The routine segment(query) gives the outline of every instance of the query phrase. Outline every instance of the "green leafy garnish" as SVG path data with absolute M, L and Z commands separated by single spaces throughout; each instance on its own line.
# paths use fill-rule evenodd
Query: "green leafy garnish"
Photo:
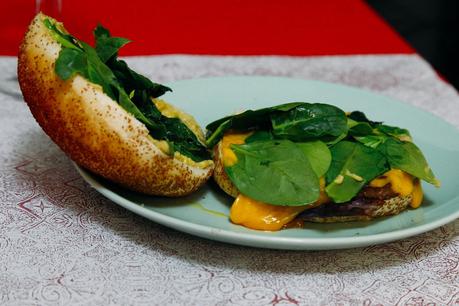
M 61 31 L 57 26 L 61 27 L 62 26 L 55 21 L 47 18 L 43 20 L 44 25 L 48 28 L 56 41 L 60 43 L 64 48 L 77 49 L 82 49 L 79 45 L 79 41 L 77 40 L 72 36 L 68 34 Z
M 273 140 L 274 140 L 274 137 L 271 132 L 267 131 L 255 131 L 254 133 L 249 136 L 245 139 L 245 143 L 250 143 L 258 141 Z
M 248 110 L 239 114 L 225 117 L 215 121 L 207 125 L 207 139 L 206 143 L 208 147 L 212 148 L 223 136 L 225 132 L 231 129 L 238 130 L 265 129 L 271 125 L 271 114 L 286 112 L 304 103 L 299 103 L 293 102 L 272 107 L 264 108 L 257 110 Z
M 88 77 L 87 61 L 88 61 L 87 57 L 85 53 L 78 49 L 65 48 L 60 51 L 58 59 L 56 60 L 55 67 L 56 72 L 63 80 L 67 80 L 72 77 L 77 73 L 85 77 Z
M 332 105 L 316 103 L 317 104 L 304 103 L 286 112 L 271 114 L 273 133 L 276 137 L 288 139 L 296 141 L 302 141 L 312 139 L 317 139 L 326 136 L 333 136 L 338 137 L 347 131 L 347 119 L 344 112 L 340 109 Z
M 363 186 L 376 177 L 389 170 L 389 166 L 384 155 L 373 149 L 358 143 L 346 141 L 342 141 L 335 145 L 331 148 L 332 160 L 330 167 L 326 175 L 327 186 L 326 191 L 329 197 L 336 203 L 344 203 L 356 196 Z
M 112 57 L 116 57 L 119 49 L 131 41 L 127 39 L 119 37 L 111 37 L 110 32 L 99 24 L 94 31 L 94 35 L 96 39 L 96 50 L 101 60 L 105 63 Z
M 121 85 L 120 85 L 112 71 L 101 61 L 96 52 L 92 47 L 83 42 L 78 42 L 82 49 L 62 48 L 56 61 L 55 72 L 61 79 L 66 80 L 70 78 L 76 74 L 80 75 L 94 83 L 100 85 L 105 93 L 120 104 L 124 109 L 135 116 L 139 120 L 145 124 L 150 130 L 156 128 L 157 124 L 149 120 L 137 107 L 130 99 Z
M 296 143 L 301 149 L 304 153 L 308 159 L 316 176 L 319 178 L 325 175 L 325 174 L 329 168 L 332 159 L 331 154 L 329 149 L 325 143 L 321 141 L 313 141 L 309 142 L 302 142 Z
M 391 137 L 398 139 L 402 141 L 411 141 L 412 139 L 410 134 L 408 130 L 402 128 L 386 125 L 379 122 L 375 122 L 368 120 L 364 114 L 360 112 L 352 112 L 348 117 L 349 134 L 353 136 L 364 144 L 368 142 L 365 137 L 369 136 L 368 137 L 381 140 L 380 141 L 381 144 L 387 139 Z M 362 121 L 357 121 L 356 119 L 360 119 Z M 375 145 L 371 142 L 373 147 Z
M 149 79 L 129 68 L 126 62 L 116 58 L 118 50 L 117 40 L 111 36 L 108 30 L 99 25 L 94 32 L 96 39 L 96 48 L 100 58 L 106 58 L 106 64 L 113 72 L 122 85 L 126 92 L 133 92 L 131 99 L 146 117 L 151 121 L 157 123 L 157 127 L 150 130 L 152 136 L 158 139 L 162 139 L 168 142 L 171 155 L 175 150 L 197 161 L 209 159 L 208 153 L 206 149 L 199 141 L 194 133 L 184 124 L 177 118 L 169 118 L 162 115 L 151 100 L 164 94 L 171 89 L 163 85 L 151 82 Z M 123 42 L 118 40 L 120 44 Z
M 393 168 L 402 170 L 414 176 L 437 186 L 439 185 L 420 150 L 412 142 L 408 130 L 369 120 L 364 113 L 357 111 L 346 114 L 340 109 L 331 105 L 316 103 L 295 102 L 257 110 L 249 110 L 240 114 L 226 117 L 213 122 L 207 126 L 208 131 L 207 145 L 212 147 L 229 131 L 252 132 L 243 145 L 232 146 L 238 159 L 235 165 L 225 168 L 231 180 L 241 192 L 257 200 L 276 205 L 300 205 L 316 198 L 315 189 L 309 189 L 314 192 L 314 197 L 306 195 L 303 187 L 315 188 L 316 180 L 326 176 L 326 194 L 336 203 L 344 203 L 355 197 L 371 180 Z M 297 156 L 298 148 L 302 151 L 308 162 Z M 300 187 L 299 175 L 305 175 L 304 184 Z M 304 162 L 308 170 L 300 168 L 298 161 Z M 298 196 L 292 198 L 292 191 L 298 187 Z M 288 188 L 281 188 L 285 182 L 289 182 Z M 287 145 L 291 153 L 286 149 Z
M 412 139 L 410 134 L 408 130 L 401 128 L 382 124 L 378 124 L 375 128 L 377 131 L 386 135 L 391 136 L 399 140 L 404 141 L 411 141 Z
M 374 149 L 375 149 L 380 145 L 385 142 L 388 138 L 386 135 L 369 135 L 365 136 L 355 136 L 354 138 L 358 141 L 366 146 L 370 147 Z
M 156 139 L 168 141 L 170 155 L 177 151 L 197 162 L 210 158 L 206 147 L 199 141 L 194 133 L 178 118 L 169 118 L 162 115 L 153 102 L 151 98 L 157 98 L 171 89 L 163 85 L 152 82 L 147 78 L 130 69 L 124 61 L 117 59 L 119 49 L 130 41 L 119 37 L 111 37 L 110 32 L 106 29 L 99 25 L 94 32 L 96 40 L 96 49 L 59 29 L 54 20 L 47 18 L 42 21 L 62 47 L 55 65 L 55 72 L 62 80 L 67 80 L 77 74 L 102 87 L 103 91 L 148 128 L 150 135 Z
M 209 137 L 213 133 L 225 122 L 230 121 L 236 127 L 240 129 L 245 128 L 256 126 L 261 122 L 267 123 L 270 119 L 268 115 L 275 111 L 287 111 L 303 103 L 299 102 L 294 102 L 292 103 L 288 103 L 256 110 L 248 110 L 243 112 L 239 114 L 227 116 L 212 122 L 205 127 L 209 133 Z
M 367 122 L 358 122 L 351 119 L 349 117 L 347 122 L 349 130 L 349 134 L 356 137 L 357 136 L 362 136 L 369 135 L 373 133 L 373 127 Z
M 382 123 L 380 122 L 372 121 L 368 119 L 364 113 L 360 111 L 353 111 L 348 114 L 348 118 L 353 120 L 357 122 L 362 122 L 370 124 L 372 126 Z
M 127 92 L 134 90 L 138 93 L 140 91 L 145 91 L 147 97 L 151 97 L 155 98 L 161 96 L 167 92 L 172 90 L 168 87 L 161 84 L 155 83 L 151 81 L 147 78 L 141 75 L 130 69 L 125 61 L 119 60 L 112 58 L 107 63 L 107 64 L 113 72 L 117 78 L 119 82 L 123 85 Z
M 402 170 L 412 175 L 438 187 L 440 186 L 440 182 L 435 177 L 424 156 L 419 148 L 414 144 L 410 142 L 402 142 L 396 139 L 390 138 L 383 143 L 378 149 L 381 152 L 386 156 L 391 167 L 393 168 Z
M 319 180 L 313 170 L 307 157 L 301 148 L 294 143 L 288 140 L 283 140 L 269 141 L 259 141 L 242 145 L 232 145 L 233 150 L 237 156 L 238 162 L 234 165 L 225 169 L 232 182 L 233 182 L 241 193 L 250 197 L 269 204 L 278 205 L 299 206 L 315 202 L 319 196 Z
M 344 112 L 338 108 L 325 104 L 315 103 L 293 102 L 272 107 L 255 110 L 249 110 L 239 114 L 222 118 L 209 124 L 206 128 L 208 132 L 206 142 L 208 147 L 213 147 L 223 136 L 225 132 L 231 129 L 238 130 L 251 130 L 256 129 L 260 130 L 269 129 L 277 138 L 298 141 L 312 140 L 326 135 L 331 141 L 342 135 L 346 136 L 347 130 L 347 120 Z

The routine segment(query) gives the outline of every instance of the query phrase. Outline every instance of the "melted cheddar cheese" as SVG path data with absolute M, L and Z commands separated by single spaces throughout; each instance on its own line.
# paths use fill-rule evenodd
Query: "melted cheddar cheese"
M 236 224 L 239 224 L 252 229 L 272 231 L 280 230 L 284 225 L 291 221 L 301 212 L 305 210 L 305 206 L 279 206 L 267 204 L 259 201 L 254 200 L 240 193 L 231 207 L 230 216 L 231 221 Z
M 308 208 L 314 207 L 330 201 L 325 191 L 325 180 L 322 176 L 320 180 L 320 194 L 319 198 L 315 203 L 302 206 L 281 206 L 264 203 L 250 198 L 242 194 L 238 195 L 233 204 L 230 211 L 230 218 L 233 223 L 242 225 L 249 228 L 258 230 L 275 231 L 279 230 L 294 219 L 299 214 Z M 414 178 L 406 172 L 396 169 L 392 169 L 369 183 L 369 187 L 375 187 L 380 188 L 390 184 L 392 190 L 396 193 L 402 196 L 412 195 L 411 207 L 416 208 L 421 205 L 423 197 L 422 187 L 419 180 Z M 246 138 L 252 134 L 250 133 L 237 134 L 229 133 L 223 137 L 221 145 L 223 164 L 228 167 L 233 165 L 237 162 L 237 158 L 235 154 L 231 149 L 231 144 L 244 144 Z
M 279 230 L 296 217 L 300 213 L 309 208 L 329 202 L 329 199 L 325 192 L 325 178 L 320 178 L 320 194 L 319 198 L 315 203 L 301 206 L 281 206 L 273 205 L 254 200 L 240 193 L 234 202 L 230 211 L 230 219 L 233 223 L 242 225 L 249 228 L 258 230 L 275 231 Z
M 243 144 L 245 143 L 245 139 L 253 133 L 250 132 L 248 133 L 229 133 L 225 135 L 222 139 L 221 144 L 221 148 L 223 163 L 225 167 L 229 167 L 233 165 L 237 162 L 237 158 L 235 154 L 231 149 L 231 145 L 236 144 Z
M 421 204 L 423 200 L 423 192 L 421 183 L 419 179 L 416 179 L 414 183 L 413 191 L 412 196 L 412 200 L 410 204 L 411 207 L 414 208 L 418 208 Z
M 397 169 L 392 169 L 381 176 L 371 181 L 369 185 L 371 187 L 383 187 L 388 184 L 390 184 L 390 186 L 393 191 L 401 196 L 406 196 L 411 195 L 412 199 L 410 205 L 413 208 L 417 208 L 421 205 L 423 198 L 423 192 L 421 184 L 419 180 L 414 178 L 409 174 L 401 170 Z
M 413 183 L 413 177 L 407 173 L 398 169 L 392 169 L 381 176 L 371 181 L 369 185 L 371 187 L 376 187 L 380 188 L 390 183 L 391 185 L 391 189 L 396 193 L 402 196 L 406 196 L 410 195 L 413 191 L 414 184 Z

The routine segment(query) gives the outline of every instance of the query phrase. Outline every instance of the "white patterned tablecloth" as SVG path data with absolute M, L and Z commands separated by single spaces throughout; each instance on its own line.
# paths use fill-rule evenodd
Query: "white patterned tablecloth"
M 0 57 L 0 304 L 5 305 L 225 305 L 409 305 L 413 306 L 459 305 L 459 220 L 425 234 L 393 243 L 357 249 L 314 252 L 272 251 L 223 244 L 198 238 L 163 227 L 126 211 L 102 197 L 83 182 L 68 159 L 47 137 L 33 119 L 20 94 L 16 78 L 16 58 Z M 459 95 L 453 88 L 439 79 L 430 66 L 416 55 L 308 57 L 229 57 L 179 56 L 134 57 L 126 59 L 134 68 L 160 82 L 201 77 L 231 75 L 274 75 L 328 81 L 356 86 L 401 100 L 432 112 L 459 127 Z

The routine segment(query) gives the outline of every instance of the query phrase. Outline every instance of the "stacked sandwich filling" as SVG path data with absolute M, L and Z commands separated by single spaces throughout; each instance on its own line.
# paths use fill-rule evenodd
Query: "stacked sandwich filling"
M 301 102 L 281 105 L 222 118 L 208 125 L 207 144 L 214 148 L 214 161 L 221 162 L 224 169 L 223 174 L 232 186 L 223 188 L 227 193 L 236 198 L 232 206 L 230 218 L 233 223 L 260 230 L 276 230 L 306 221 L 319 222 L 330 222 L 364 220 L 398 213 L 407 207 L 418 208 L 422 201 L 423 195 L 420 179 L 435 185 L 439 185 L 419 148 L 414 144 L 408 130 L 369 120 L 362 112 L 345 113 L 333 105 Z M 225 178 L 218 177 L 216 170 L 215 180 L 223 187 Z

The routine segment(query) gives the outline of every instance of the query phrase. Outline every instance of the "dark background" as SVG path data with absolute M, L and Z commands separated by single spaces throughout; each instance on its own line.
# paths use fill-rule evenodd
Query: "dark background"
M 404 37 L 417 51 L 421 55 L 434 66 L 437 71 L 459 90 L 459 0 L 367 0 L 367 3 L 374 9 Z

